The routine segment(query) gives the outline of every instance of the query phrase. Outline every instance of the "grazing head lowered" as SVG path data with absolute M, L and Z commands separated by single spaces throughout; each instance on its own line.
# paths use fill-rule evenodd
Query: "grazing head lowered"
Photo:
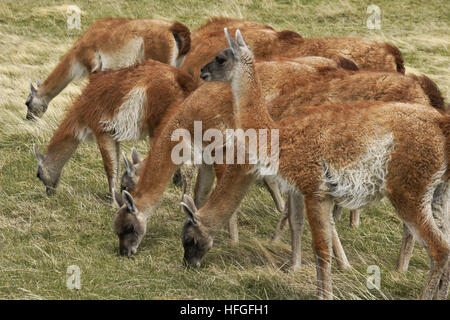
M 56 188 L 59 182 L 60 178 L 61 171 L 57 170 L 51 170 L 46 164 L 46 156 L 42 155 L 39 151 L 36 145 L 33 146 L 35 155 L 38 161 L 37 176 L 44 184 L 46 188 L 47 195 L 51 195 L 54 194 Z
M 123 191 L 121 195 L 115 192 L 115 198 L 121 208 L 118 211 L 114 219 L 114 231 L 119 239 L 119 251 L 122 256 L 130 257 L 135 254 L 140 243 L 146 231 L 146 218 L 138 214 L 138 210 L 130 193 Z
M 48 102 L 42 97 L 40 97 L 38 90 L 41 85 L 41 81 L 37 79 L 36 84 L 37 88 L 36 89 L 30 81 L 30 93 L 26 100 L 25 104 L 27 108 L 26 120 L 33 120 L 37 117 L 42 117 L 48 107 Z
M 209 233 L 201 223 L 198 218 L 197 213 L 197 209 L 192 198 L 185 194 L 183 197 L 183 202 L 181 203 L 183 210 L 187 216 L 187 221 L 186 221 L 182 231 L 182 242 L 184 249 L 184 263 L 190 266 L 199 267 L 203 258 L 212 246 L 213 244 L 213 240 Z

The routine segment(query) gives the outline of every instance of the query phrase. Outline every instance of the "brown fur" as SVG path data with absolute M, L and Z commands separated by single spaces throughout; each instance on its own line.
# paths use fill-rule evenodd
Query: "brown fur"
M 246 28 L 263 29 L 267 29 L 274 30 L 273 27 L 266 24 L 248 20 L 242 19 L 238 19 L 226 17 L 209 17 L 205 23 L 196 29 L 192 33 L 192 40 L 199 41 L 211 32 L 219 32 L 223 31 L 223 28 L 232 26 L 236 28 Z
M 412 75 L 407 75 L 410 77 L 416 80 L 420 85 L 428 97 L 431 105 L 437 109 L 441 110 L 445 112 L 446 112 L 447 108 L 443 97 L 438 87 L 437 86 L 431 79 L 424 75 L 418 75 L 420 76 Z
M 363 195 L 361 186 L 372 185 L 371 170 L 363 161 L 368 148 L 375 146 L 380 149 L 376 155 L 385 154 L 389 157 L 380 166 L 387 172 L 377 186 L 391 201 L 402 219 L 424 243 L 431 260 L 430 274 L 421 297 L 429 300 L 435 296 L 445 298 L 448 287 L 447 267 L 450 247 L 446 222 L 439 228 L 433 220 L 438 206 L 445 207 L 431 197 L 440 185 L 449 185 L 448 175 L 443 174 L 442 169 L 448 167 L 448 120 L 446 116 L 432 108 L 423 105 L 364 101 L 356 102 L 327 102 L 319 106 L 301 107 L 294 117 L 284 119 L 278 123 L 272 121 L 262 94 L 262 88 L 255 68 L 253 55 L 243 41 L 240 33 L 236 33 L 237 41 L 229 40 L 234 54 L 239 59 L 234 65 L 232 73 L 223 74 L 217 66 L 217 80 L 232 82 L 236 126 L 244 129 L 255 128 L 280 129 L 280 141 L 279 175 L 297 191 L 303 195 L 307 215 L 312 234 L 313 247 L 316 255 L 318 286 L 318 299 L 332 299 L 331 264 L 331 227 L 330 218 L 333 202 L 341 203 L 345 196 L 358 201 L 358 205 L 377 199 L 366 196 L 364 202 L 358 198 Z M 198 226 L 199 217 L 216 214 L 214 207 L 221 208 L 228 199 L 223 199 L 209 206 L 210 213 L 200 210 L 197 217 L 192 215 Z M 363 166 L 356 170 L 367 177 L 357 178 L 351 174 L 352 165 Z M 348 171 L 358 188 L 353 189 L 343 177 Z M 387 145 L 380 144 L 378 138 L 387 135 L 391 137 Z M 198 233 L 189 246 L 195 246 L 195 242 L 203 237 Z M 442 219 L 447 220 L 449 212 L 444 212 Z M 334 193 L 336 188 L 342 188 L 342 193 Z M 376 156 L 369 153 L 370 163 Z
M 446 156 L 447 162 L 450 162 L 450 115 L 446 115 L 444 119 L 441 120 L 440 125 L 441 128 L 445 137 L 446 137 L 446 142 L 445 146 L 446 150 Z M 450 166 L 447 167 L 446 175 L 447 179 L 450 179 Z
M 114 192 L 115 179 L 117 179 L 119 159 L 119 142 L 112 137 L 115 132 L 107 131 L 102 121 L 112 119 L 116 116 L 121 106 L 128 98 L 128 94 L 135 88 L 145 88 L 146 103 L 142 107 L 142 113 L 140 131 L 145 135 L 153 136 L 166 112 L 173 106 L 179 104 L 193 89 L 192 79 L 177 68 L 152 60 L 147 60 L 144 64 L 113 71 L 106 71 L 90 74 L 89 83 L 71 107 L 67 111 L 64 119 L 54 134 L 47 149 L 45 170 L 54 172 L 59 177 L 63 166 L 75 150 L 81 138 L 79 133 L 88 128 L 95 136 L 103 157 L 105 168 L 110 186 L 110 192 Z
M 256 64 L 265 96 L 274 96 L 268 103 L 269 112 L 275 121 L 297 115 L 300 107 L 307 104 L 315 103 L 319 104 L 328 100 L 338 101 L 367 99 L 391 101 L 396 100 L 418 102 L 427 102 L 427 96 L 413 79 L 394 73 L 370 72 L 355 73 L 351 71 L 335 70 L 323 73 L 320 68 L 316 68 L 319 61 L 329 64 L 326 60 L 314 60 L 313 66 L 300 63 L 296 60 L 284 59 L 277 61 L 268 61 Z M 170 158 L 172 148 L 179 142 L 170 141 L 171 133 L 178 128 L 184 128 L 193 134 L 193 120 L 202 120 L 203 130 L 210 128 L 226 129 L 234 126 L 232 95 L 228 84 L 222 83 L 205 83 L 195 91 L 176 109 L 171 109 L 164 119 L 164 123 L 160 126 L 153 142 L 143 170 L 140 174 L 140 179 L 133 195 L 141 215 L 147 217 L 151 215 L 177 166 L 173 164 Z M 223 227 L 229 219 L 229 214 L 235 211 L 227 205 L 220 215 L 208 215 L 208 222 L 203 221 L 211 232 L 215 232 Z M 220 175 L 225 170 L 223 166 L 218 165 L 216 175 Z M 130 214 L 125 210 L 120 210 L 117 216 Z M 121 229 L 118 225 L 123 219 L 116 219 L 116 228 Z M 254 112 L 252 118 L 260 113 Z M 340 85 L 341 81 L 345 81 L 344 85 Z M 235 199 L 240 199 L 237 194 Z M 366 92 L 361 96 L 361 92 Z
M 358 71 L 359 69 L 357 65 L 352 61 L 346 58 L 339 56 L 338 59 L 338 64 L 342 69 L 349 70 Z
M 399 49 L 396 47 L 388 43 L 385 43 L 385 47 L 388 53 L 390 53 L 394 58 L 395 63 L 396 67 L 396 71 L 403 74 L 405 73 L 405 70 L 403 57 Z
M 397 71 L 404 73 L 404 68 L 399 67 L 399 62 L 403 66 L 402 58 L 398 49 L 388 44 L 354 38 L 335 38 L 331 37 L 321 38 L 303 38 L 293 31 L 285 31 L 277 32 L 272 27 L 244 20 L 225 18 L 211 18 L 207 23 L 192 32 L 192 43 L 191 50 L 186 56 L 181 68 L 193 76 L 197 82 L 201 67 L 213 59 L 216 54 L 227 47 L 226 41 L 223 37 L 223 28 L 227 27 L 230 32 L 234 32 L 238 27 L 243 34 L 249 46 L 254 53 L 256 58 L 270 59 L 278 56 L 292 58 L 306 56 L 323 56 L 339 62 L 342 57 L 356 64 L 357 68 L 366 70 Z
M 303 37 L 299 34 L 295 32 L 288 30 L 284 30 L 277 33 L 278 37 L 279 40 L 284 41 L 288 41 L 299 38 L 301 38 Z
M 170 28 L 170 30 L 173 34 L 176 40 L 180 42 L 178 46 L 179 52 L 178 57 L 184 56 L 190 49 L 191 41 L 190 34 L 190 30 L 186 26 L 181 23 L 177 21 L 175 21 Z M 179 40 L 176 39 L 178 38 Z
M 85 74 L 105 69 L 116 69 L 126 67 L 137 62 L 141 62 L 145 59 L 151 59 L 165 63 L 171 63 L 180 62 L 182 57 L 190 50 L 190 32 L 188 28 L 179 22 L 171 23 L 159 20 L 115 18 L 104 18 L 93 23 L 80 37 L 63 57 L 41 86 L 37 90 L 36 95 L 48 104 L 53 98 L 61 92 L 70 81 Z M 124 61 L 124 59 L 103 61 L 102 54 L 110 57 L 115 55 L 129 43 L 129 41 L 138 37 L 142 38 L 144 46 L 142 56 L 137 56 L 135 61 L 130 58 L 137 52 L 127 54 L 131 61 Z M 72 69 L 78 62 L 78 74 L 74 75 Z M 178 49 L 178 57 L 172 57 L 174 51 Z

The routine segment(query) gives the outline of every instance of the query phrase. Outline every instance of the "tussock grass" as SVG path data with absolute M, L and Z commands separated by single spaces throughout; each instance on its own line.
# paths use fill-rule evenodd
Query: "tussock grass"
M 252 19 L 268 23 L 279 29 L 293 29 L 305 37 L 336 36 L 355 36 L 392 42 L 403 51 L 408 71 L 426 74 L 436 81 L 446 97 L 450 94 L 449 45 L 450 5 L 448 1 L 376 1 L 382 13 L 382 30 L 370 30 L 365 27 L 366 8 L 373 1 L 319 1 L 315 0 L 271 1 L 236 0 L 228 1 L 111 1 L 99 3 L 85 0 L 69 2 L 46 0 L 37 1 L 7 0 L 0 4 L 0 265 L 0 299 L 154 299 L 197 298 L 234 299 L 313 299 L 315 295 L 315 269 L 309 229 L 305 228 L 303 248 L 303 268 L 296 272 L 289 272 L 290 244 L 288 232 L 281 243 L 271 243 L 270 239 L 279 219 L 269 195 L 260 185 L 253 186 L 240 209 L 240 245 L 231 245 L 225 230 L 217 236 L 214 247 L 199 270 L 186 269 L 181 266 L 182 250 L 180 234 L 184 218 L 179 209 L 180 189 L 172 186 L 166 192 L 160 207 L 149 222 L 148 231 L 136 256 L 126 260 L 118 256 L 118 244 L 112 230 L 112 217 L 116 210 L 109 205 L 107 185 L 99 152 L 93 143 L 84 143 L 64 169 L 62 180 L 55 197 L 46 197 L 42 183 L 36 179 L 36 163 L 31 144 L 36 143 L 43 149 L 50 139 L 65 110 L 84 85 L 84 81 L 71 84 L 52 102 L 46 115 L 35 124 L 24 121 L 26 109 L 24 103 L 29 91 L 29 80 L 44 79 L 82 31 L 66 29 L 67 4 L 77 4 L 82 10 L 81 22 L 83 30 L 96 19 L 106 16 L 177 19 L 195 29 L 209 16 L 220 15 Z M 418 296 L 428 273 L 428 261 L 425 251 L 417 245 L 407 274 L 399 274 L 394 270 L 401 239 L 401 222 L 388 202 L 384 201 L 364 209 L 361 228 L 353 229 L 348 226 L 348 213 L 337 224 L 342 242 L 353 268 L 343 273 L 333 266 L 334 293 L 337 299 L 410 299 Z M 367 268 L 371 264 L 381 268 L 381 291 L 366 289 Z M 72 264 L 81 268 L 81 290 L 66 289 L 67 269 Z M 136 145 L 143 155 L 148 148 L 148 143 L 140 143 Z M 124 144 L 123 148 L 128 154 L 132 144 Z

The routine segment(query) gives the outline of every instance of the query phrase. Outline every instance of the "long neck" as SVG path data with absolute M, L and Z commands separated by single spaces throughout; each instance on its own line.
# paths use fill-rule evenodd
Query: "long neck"
M 239 206 L 248 189 L 254 181 L 254 175 L 248 174 L 249 169 L 249 165 L 239 165 L 226 165 L 225 171 L 218 182 L 205 205 L 199 210 L 198 215 L 203 226 L 207 228 L 210 235 L 213 235 L 225 226 Z
M 139 181 L 133 194 L 136 205 L 139 211 L 147 218 L 151 215 L 158 204 L 173 175 L 179 166 L 172 161 L 172 150 L 179 141 L 171 141 L 172 133 L 179 128 L 185 128 L 192 133 L 188 123 L 184 121 L 182 112 L 177 106 L 173 106 L 173 109 L 169 110 L 164 119 L 155 132 L 155 136 L 153 140 L 146 159 L 142 166 Z
M 275 127 L 265 104 L 261 87 L 260 81 L 255 69 L 255 62 L 252 56 L 247 59 L 242 59 L 231 81 L 232 91 L 234 100 L 233 103 L 233 109 L 236 122 L 236 127 L 244 130 L 251 129 L 262 129 Z
M 58 177 L 67 161 L 68 161 L 76 150 L 80 142 L 78 138 L 75 135 L 74 124 L 73 119 L 66 118 L 60 125 L 54 134 L 47 148 L 47 152 L 45 156 L 44 165 L 47 171 L 54 177 Z
M 85 66 L 80 63 L 76 61 L 71 52 L 69 52 L 61 59 L 57 65 L 46 79 L 42 85 L 38 88 L 37 93 L 38 97 L 44 100 L 47 104 L 65 88 L 70 82 L 76 78 L 83 76 L 87 71 Z
M 155 138 L 151 146 L 150 151 L 146 159 L 135 191 L 133 195 L 138 210 L 143 213 L 146 218 L 150 217 L 162 197 L 164 192 L 168 185 L 172 176 L 178 167 L 171 161 L 170 154 L 172 143 L 169 139 L 161 139 Z

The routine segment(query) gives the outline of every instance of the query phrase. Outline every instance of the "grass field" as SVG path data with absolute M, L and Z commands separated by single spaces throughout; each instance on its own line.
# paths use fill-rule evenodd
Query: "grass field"
M 314 299 L 316 275 L 308 227 L 304 234 L 303 268 L 297 272 L 289 272 L 290 244 L 287 232 L 281 244 L 271 244 L 270 239 L 279 218 L 268 192 L 255 185 L 239 209 L 240 244 L 232 246 L 225 231 L 219 234 L 202 267 L 197 270 L 185 270 L 181 263 L 183 253 L 180 238 L 184 217 L 180 212 L 178 203 L 181 190 L 174 187 L 168 189 L 156 214 L 149 220 L 148 231 L 135 257 L 126 259 L 119 256 L 117 239 L 112 230 L 112 219 L 116 210 L 109 205 L 106 180 L 100 155 L 94 143 L 84 143 L 66 166 L 56 195 L 48 197 L 42 184 L 36 177 L 36 162 L 31 145 L 36 142 L 43 151 L 66 108 L 84 85 L 82 81 L 70 85 L 52 102 L 46 115 L 37 124 L 24 121 L 30 79 L 45 79 L 62 55 L 82 31 L 67 29 L 67 5 L 75 4 L 82 9 L 81 24 L 84 31 L 95 20 L 105 16 L 177 19 L 192 28 L 199 26 L 208 16 L 217 15 L 247 18 L 267 23 L 277 28 L 294 30 L 306 37 L 331 36 L 354 36 L 391 42 L 400 48 L 404 56 L 408 72 L 424 73 L 437 82 L 448 101 L 450 90 L 450 2 L 446 0 L 412 1 L 371 0 L 367 1 L 340 0 L 336 1 L 297 0 L 262 1 L 243 0 L 219 1 L 116 1 L 43 1 L 1 0 L 0 6 L 0 299 L 174 299 L 178 298 L 225 299 Z M 394 270 L 401 239 L 401 222 L 387 200 L 363 209 L 361 227 L 354 229 L 349 227 L 347 211 L 337 225 L 343 246 L 353 267 L 350 271 L 341 272 L 333 265 L 334 293 L 337 299 L 412 299 L 418 297 L 428 273 L 428 258 L 424 249 L 417 244 L 407 274 L 400 274 Z M 367 6 L 373 3 L 381 8 L 381 31 L 366 28 Z M 81 269 L 81 290 L 70 290 L 66 287 L 67 267 L 75 264 Z M 369 265 L 378 265 L 381 271 L 381 290 L 369 290 L 366 285 Z M 142 142 L 137 146 L 143 155 L 149 146 Z M 128 154 L 132 145 L 126 143 L 123 147 Z

